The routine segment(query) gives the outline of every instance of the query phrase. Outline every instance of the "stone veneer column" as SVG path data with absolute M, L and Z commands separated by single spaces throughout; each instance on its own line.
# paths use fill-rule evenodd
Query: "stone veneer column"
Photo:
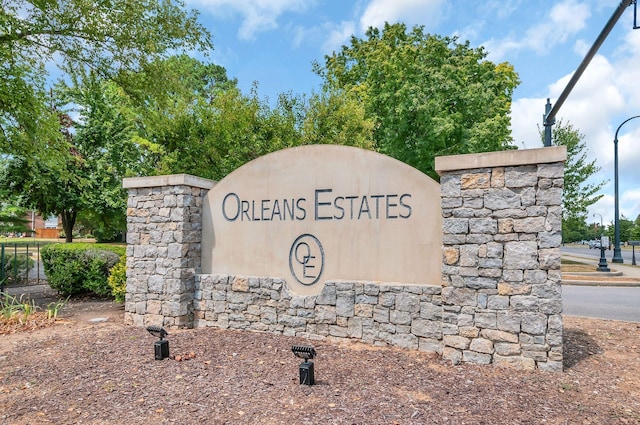
M 443 224 L 443 356 L 453 362 L 492 363 L 530 369 L 563 370 L 563 335 L 560 261 L 562 198 L 566 147 L 550 147 L 540 149 L 507 151 L 436 158 L 436 169 L 441 177 Z
M 125 301 L 125 323 L 141 326 L 152 325 L 171 327 L 192 327 L 194 318 L 193 311 L 193 297 L 195 273 L 199 272 L 201 259 L 202 223 L 201 215 L 204 196 L 215 183 L 209 180 L 187 175 L 167 175 L 124 179 L 123 187 L 129 189 L 127 215 L 127 291 Z

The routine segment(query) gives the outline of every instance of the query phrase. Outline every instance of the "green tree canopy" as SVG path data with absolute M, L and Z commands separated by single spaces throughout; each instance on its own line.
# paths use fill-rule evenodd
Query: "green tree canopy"
M 630 239 L 636 241 L 640 241 L 640 215 L 638 215 L 635 220 L 634 219 L 633 225 L 629 232 L 630 234 Z
M 142 72 L 128 75 L 129 87 L 139 87 L 130 96 L 137 104 L 140 137 L 162 150 L 156 171 L 162 174 L 189 173 L 217 181 L 245 163 L 266 154 L 283 148 L 312 143 L 331 143 L 370 147 L 372 123 L 366 120 L 361 104 L 341 90 L 312 95 L 308 98 L 287 93 L 280 94 L 274 105 L 259 97 L 257 84 L 247 96 L 238 89 L 236 80 L 228 78 L 223 67 L 212 64 L 206 64 L 183 55 L 152 63 Z
M 367 149 L 374 149 L 373 140 L 374 122 L 366 117 L 364 106 L 358 99 L 342 90 L 328 89 L 319 94 L 314 93 L 310 98 L 305 110 L 305 114 L 302 124 L 302 144 L 322 144 L 326 143 L 355 146 Z
M 302 97 L 282 93 L 274 107 L 257 96 L 257 88 L 248 96 L 241 93 L 235 80 L 227 78 L 225 68 L 212 64 L 205 64 L 184 54 L 148 63 L 142 71 L 123 74 L 127 89 L 93 72 L 76 72 L 68 83 L 59 84 L 53 94 L 59 105 L 66 105 L 65 116 L 75 118 L 68 136 L 69 149 L 77 154 L 78 168 L 65 167 L 64 178 L 77 183 L 64 185 L 50 172 L 42 174 L 44 164 L 23 170 L 25 184 L 14 190 L 26 190 L 35 185 L 51 188 L 56 194 L 32 190 L 27 202 L 49 208 L 49 204 L 38 204 L 40 196 L 49 196 L 67 205 L 56 204 L 54 213 L 63 215 L 72 207 L 74 212 L 64 224 L 73 227 L 73 217 L 99 239 L 112 239 L 125 229 L 126 195 L 121 183 L 123 177 L 156 174 L 190 173 L 217 181 L 248 161 L 275 150 L 306 143 L 339 143 L 366 147 L 371 145 L 371 124 L 364 120 L 361 106 L 341 92 L 313 95 L 308 102 Z M 25 162 L 23 157 L 13 159 L 15 169 Z M 70 235 L 72 230 L 65 228 L 65 234 Z
M 8 204 L 2 204 L 0 207 L 0 233 L 30 233 L 31 231 L 28 226 L 28 220 L 24 219 L 25 213 L 25 209 Z
M 325 57 L 325 65 L 315 64 L 315 72 L 324 78 L 325 87 L 343 90 L 359 99 L 364 105 L 366 117 L 375 123 L 374 140 L 376 149 L 411 165 L 436 178 L 434 170 L 434 158 L 439 155 L 448 155 L 513 149 L 509 126 L 512 92 L 519 83 L 518 77 L 511 65 L 504 63 L 497 65 L 487 60 L 483 48 L 472 49 L 468 43 L 461 44 L 454 38 L 425 34 L 423 28 L 418 26 L 408 32 L 404 24 L 385 24 L 384 30 L 369 28 L 364 39 L 353 37 L 349 46 L 343 46 L 340 52 Z
M 32 153 L 46 143 L 62 142 L 59 132 L 57 116 L 51 109 L 45 84 L 48 66 L 55 64 L 62 72 L 70 76 L 79 71 L 87 72 L 91 70 L 103 77 L 118 80 L 123 73 L 141 69 L 154 59 L 183 50 L 197 49 L 207 51 L 212 48 L 209 34 L 197 21 L 197 12 L 185 10 L 183 1 L 176 0 L 101 1 L 76 0 L 16 0 L 2 2 L 0 13 L 0 72 L 0 153 L 19 154 Z M 48 154 L 59 152 L 64 156 L 64 148 L 58 147 Z
M 560 120 L 555 127 L 552 137 L 552 144 L 559 146 L 567 146 L 567 159 L 565 166 L 563 197 L 563 241 L 568 242 L 583 239 L 582 235 L 586 232 L 586 223 L 589 218 L 587 210 L 589 206 L 598 201 L 603 195 L 598 193 L 606 182 L 594 183 L 588 181 L 600 169 L 596 164 L 596 160 L 589 161 L 583 135 L 569 123 L 565 124 Z M 541 142 L 545 136 L 540 132 Z
M 634 239 L 634 235 L 638 235 L 638 227 L 633 220 L 631 220 L 624 216 L 622 213 L 619 218 L 620 243 L 624 243 L 631 240 L 638 240 Z M 614 241 L 615 235 L 615 226 L 613 220 L 607 227 L 607 235 L 610 237 L 611 241 Z
M 24 157 L 14 156 L 10 162 L 0 170 L 0 190 L 5 193 L 10 193 L 18 198 L 21 206 L 26 206 L 37 209 L 44 216 L 54 215 L 62 217 L 63 228 L 68 242 L 72 239 L 72 230 L 78 213 L 83 207 L 82 191 L 86 181 L 86 170 L 82 158 L 72 148 L 65 156 L 65 162 L 57 163 L 55 168 L 45 161 L 38 161 L 28 162 Z

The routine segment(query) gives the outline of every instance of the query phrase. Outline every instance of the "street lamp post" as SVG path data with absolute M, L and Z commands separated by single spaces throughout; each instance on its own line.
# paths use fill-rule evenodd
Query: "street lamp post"
M 596 215 L 600 216 L 601 225 L 600 226 L 600 254 L 601 252 L 600 260 L 598 266 L 597 271 L 604 272 L 609 272 L 610 270 L 607 263 L 605 255 L 605 249 L 603 243 L 603 219 L 602 215 L 598 213 L 593 213 L 594 218 Z
M 627 119 L 620 124 L 615 132 L 614 143 L 614 175 L 615 197 L 614 234 L 614 251 L 612 261 L 614 263 L 623 263 L 624 261 L 621 254 L 620 241 L 619 210 L 619 193 L 618 170 L 618 133 L 622 126 L 629 121 L 636 118 L 640 118 L 640 114 Z

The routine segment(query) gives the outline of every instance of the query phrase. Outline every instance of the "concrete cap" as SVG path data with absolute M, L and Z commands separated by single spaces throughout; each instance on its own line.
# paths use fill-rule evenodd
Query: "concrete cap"
M 141 188 L 158 187 L 182 185 L 206 189 L 212 189 L 217 182 L 207 179 L 187 174 L 175 174 L 171 175 L 166 175 L 142 177 L 123 178 L 123 188 L 130 189 Z
M 458 155 L 438 157 L 435 158 L 435 170 L 440 175 L 444 172 L 473 169 L 514 166 L 561 162 L 566 161 L 567 153 L 565 146 L 555 146 L 534 149 L 516 150 L 510 150 L 472 154 Z

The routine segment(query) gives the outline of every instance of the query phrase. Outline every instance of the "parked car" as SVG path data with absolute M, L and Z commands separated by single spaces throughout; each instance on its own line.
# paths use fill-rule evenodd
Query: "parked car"
M 601 247 L 601 240 L 591 240 L 593 241 L 589 241 L 589 248 L 592 249 L 600 249 Z M 610 250 L 612 249 L 611 243 L 609 241 L 608 245 L 606 245 L 609 240 L 609 238 L 605 236 L 605 244 L 604 248 Z

